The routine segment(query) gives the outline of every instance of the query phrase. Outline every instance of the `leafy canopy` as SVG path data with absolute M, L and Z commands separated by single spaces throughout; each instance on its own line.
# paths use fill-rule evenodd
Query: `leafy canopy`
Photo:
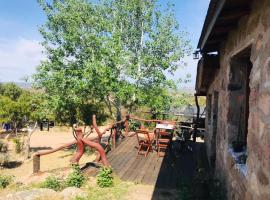
M 171 87 L 171 82 L 167 80 L 166 73 L 173 73 L 178 67 L 177 63 L 191 50 L 185 34 L 179 30 L 179 26 L 173 14 L 173 6 L 169 5 L 164 11 L 154 0 L 108 0 L 100 1 L 94 4 L 85 0 L 57 0 L 53 1 L 37 0 L 47 17 L 46 23 L 39 29 L 43 39 L 43 45 L 48 59 L 41 63 L 34 77 L 36 82 L 39 87 L 45 88 L 49 101 L 55 112 L 67 115 L 71 123 L 75 121 L 78 115 L 78 109 L 86 104 L 104 102 L 109 107 L 114 106 L 119 108 L 123 105 L 131 110 L 135 106 L 146 104 L 150 107 L 157 108 L 161 107 L 168 98 L 167 89 Z

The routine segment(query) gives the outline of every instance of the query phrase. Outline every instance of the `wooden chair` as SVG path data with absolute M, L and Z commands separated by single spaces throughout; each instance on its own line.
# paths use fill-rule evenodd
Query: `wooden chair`
M 145 129 L 140 129 L 136 131 L 136 134 L 139 146 L 138 149 L 138 153 L 136 154 L 144 155 L 145 157 L 149 154 L 148 153 L 153 151 L 153 147 L 152 146 L 154 139 L 154 133 L 149 133 L 149 131 Z
M 166 152 L 168 148 L 171 148 L 171 144 L 172 138 L 173 132 L 172 134 L 173 129 L 171 130 L 166 130 L 158 129 L 156 135 L 157 133 L 156 147 L 157 145 L 157 152 L 158 156 L 165 156 L 165 152 Z M 171 125 L 175 126 L 175 124 L 173 124 Z

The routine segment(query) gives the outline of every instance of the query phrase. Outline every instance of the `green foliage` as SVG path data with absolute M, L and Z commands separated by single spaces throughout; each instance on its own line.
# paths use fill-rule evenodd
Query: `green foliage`
M 1 106 L 0 115 L 0 122 L 6 122 L 12 123 L 16 131 L 18 126 L 22 127 L 26 125 L 28 121 L 33 121 L 40 120 L 45 118 L 51 118 L 52 114 L 45 99 L 43 94 L 36 92 L 32 92 L 23 90 L 18 87 L 14 84 L 3 84 L 0 88 L 0 108 Z
M 13 179 L 13 177 L 8 175 L 0 175 L 0 189 L 6 188 L 12 181 Z
M 59 118 L 64 117 L 63 120 L 68 120 L 71 124 L 78 121 L 78 116 L 85 120 L 84 109 L 90 102 L 96 104 L 101 102 L 106 104 L 112 114 L 114 106 L 118 112 L 122 104 L 130 111 L 139 105 L 147 104 L 155 109 L 164 109 L 164 102 L 169 98 L 162 88 L 171 87 L 171 81 L 167 81 L 166 74 L 167 70 L 172 73 L 177 69 L 177 62 L 183 58 L 191 49 L 185 33 L 180 31 L 171 6 L 163 10 L 155 1 L 143 1 L 139 0 L 127 1 L 105 0 L 94 4 L 85 0 L 76 0 L 54 1 L 39 0 L 38 2 L 48 18 L 45 24 L 39 30 L 44 40 L 43 45 L 48 56 L 46 61 L 41 63 L 34 77 L 38 87 L 45 88 L 50 106 Z M 162 97 L 157 97 L 162 90 Z
M 168 91 L 168 88 L 164 88 L 160 87 L 161 88 L 155 87 L 150 87 L 146 89 L 141 93 L 142 106 L 143 105 L 144 105 L 148 107 L 152 111 L 157 113 L 160 112 L 168 111 L 170 107 L 171 101 L 172 103 L 172 98 Z
M 15 84 L 13 83 L 7 83 L 5 84 L 1 84 L 0 87 L 0 95 L 6 96 L 10 98 L 10 99 L 14 101 L 18 99 L 23 92 L 24 91 Z
M 103 188 L 104 187 L 110 187 L 114 184 L 113 183 L 112 168 L 110 167 L 102 167 L 100 170 L 98 175 L 97 176 L 97 182 L 98 186 Z
M 41 182 L 41 187 L 43 188 L 47 188 L 52 189 L 56 191 L 58 191 L 62 189 L 63 187 L 63 183 L 62 179 L 58 178 L 54 176 L 49 176 L 49 178 L 48 176 L 42 184 Z
M 80 121 L 84 124 L 88 125 L 92 124 L 92 115 L 95 114 L 97 119 L 98 124 L 99 123 L 101 123 L 105 122 L 108 117 L 108 116 L 105 111 L 104 106 L 105 108 L 105 105 L 101 103 L 97 103 L 97 101 L 94 105 L 94 103 L 86 103 L 82 105 L 77 108 L 77 116 L 76 116 L 79 122 Z
M 107 187 L 103 188 L 98 186 L 98 185 L 93 186 L 89 186 L 89 191 L 88 189 L 89 194 L 87 198 L 89 200 L 116 200 L 123 199 L 124 196 L 126 196 L 127 192 L 131 190 L 129 189 L 134 186 L 134 184 L 130 182 L 125 182 L 121 180 L 117 177 L 114 178 L 114 183 L 112 187 Z
M 74 187 L 72 186 L 79 188 L 82 186 L 85 181 L 86 180 L 81 171 L 79 165 L 74 165 L 72 166 L 73 170 L 68 176 L 66 180 L 66 186 L 70 187 Z
M 18 137 L 14 138 L 12 139 L 14 140 L 12 140 L 15 145 L 15 152 L 17 153 L 21 153 L 23 146 L 22 141 L 21 143 L 20 138 L 16 138 Z
M 138 130 L 140 128 L 141 124 L 139 121 L 135 120 L 129 120 L 129 130 L 134 131 Z

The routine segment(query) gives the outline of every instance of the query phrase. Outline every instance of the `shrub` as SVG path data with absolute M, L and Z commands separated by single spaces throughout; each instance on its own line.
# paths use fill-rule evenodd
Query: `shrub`
M 41 185 L 42 188 L 47 188 L 52 189 L 56 191 L 58 191 L 62 189 L 63 187 L 63 181 L 59 178 L 52 176 L 48 176 L 50 177 L 47 177 L 43 183 Z
M 103 188 L 104 187 L 110 187 L 114 184 L 113 183 L 112 168 L 110 167 L 103 167 L 99 172 L 98 176 L 97 177 L 97 182 L 98 186 Z
M 7 187 L 12 181 L 13 177 L 12 176 L 4 175 L 0 175 L 0 188 L 2 189 Z
M 81 172 L 79 165 L 73 165 L 72 168 L 73 166 L 73 171 L 69 174 L 66 180 L 66 186 L 70 187 L 74 187 L 72 186 L 79 188 L 82 186 L 85 180 L 85 178 Z
M 9 157 L 8 154 L 4 153 L 1 153 L 0 156 L 0 167 L 6 167 L 7 166 L 9 161 Z
M 16 153 L 20 153 L 22 150 L 22 145 L 23 147 L 22 143 L 19 138 L 14 138 L 13 141 L 15 145 L 15 151 Z
M 0 152 L 2 153 L 6 153 L 8 149 L 8 145 L 5 143 L 1 141 L 0 142 Z
M 129 120 L 129 130 L 131 131 L 135 131 L 140 128 L 141 124 L 140 122 L 133 120 Z

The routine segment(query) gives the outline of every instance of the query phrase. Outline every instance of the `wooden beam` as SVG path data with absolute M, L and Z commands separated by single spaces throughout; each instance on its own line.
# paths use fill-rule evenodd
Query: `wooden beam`
M 215 39 L 207 41 L 207 44 L 205 45 L 220 45 L 218 44 L 226 39 L 227 38 L 220 39 L 222 38 L 218 39 Z
M 251 10 L 249 7 L 244 8 L 238 7 L 240 8 L 235 8 L 228 10 L 226 10 L 222 11 L 217 21 L 217 22 L 224 21 L 232 20 L 232 21 L 237 19 L 243 16 L 250 14 Z
M 218 17 L 219 16 L 226 1 L 227 0 L 221 0 L 219 1 L 218 2 L 215 10 L 215 14 L 214 12 L 213 16 L 210 21 L 209 25 L 207 27 L 203 27 L 203 29 L 206 29 L 206 31 L 204 35 L 201 35 L 201 37 L 199 41 L 198 48 L 202 50 L 204 50 L 204 47 L 208 39 L 208 38 L 210 35 L 215 24 Z
M 203 53 L 215 52 L 216 50 L 218 52 L 220 49 L 220 43 L 216 44 L 206 44 L 203 50 Z
M 212 34 L 216 35 L 221 34 L 227 33 L 232 30 L 236 28 L 237 26 L 237 24 L 233 23 L 235 24 L 231 24 L 226 26 L 218 26 L 214 27 Z

